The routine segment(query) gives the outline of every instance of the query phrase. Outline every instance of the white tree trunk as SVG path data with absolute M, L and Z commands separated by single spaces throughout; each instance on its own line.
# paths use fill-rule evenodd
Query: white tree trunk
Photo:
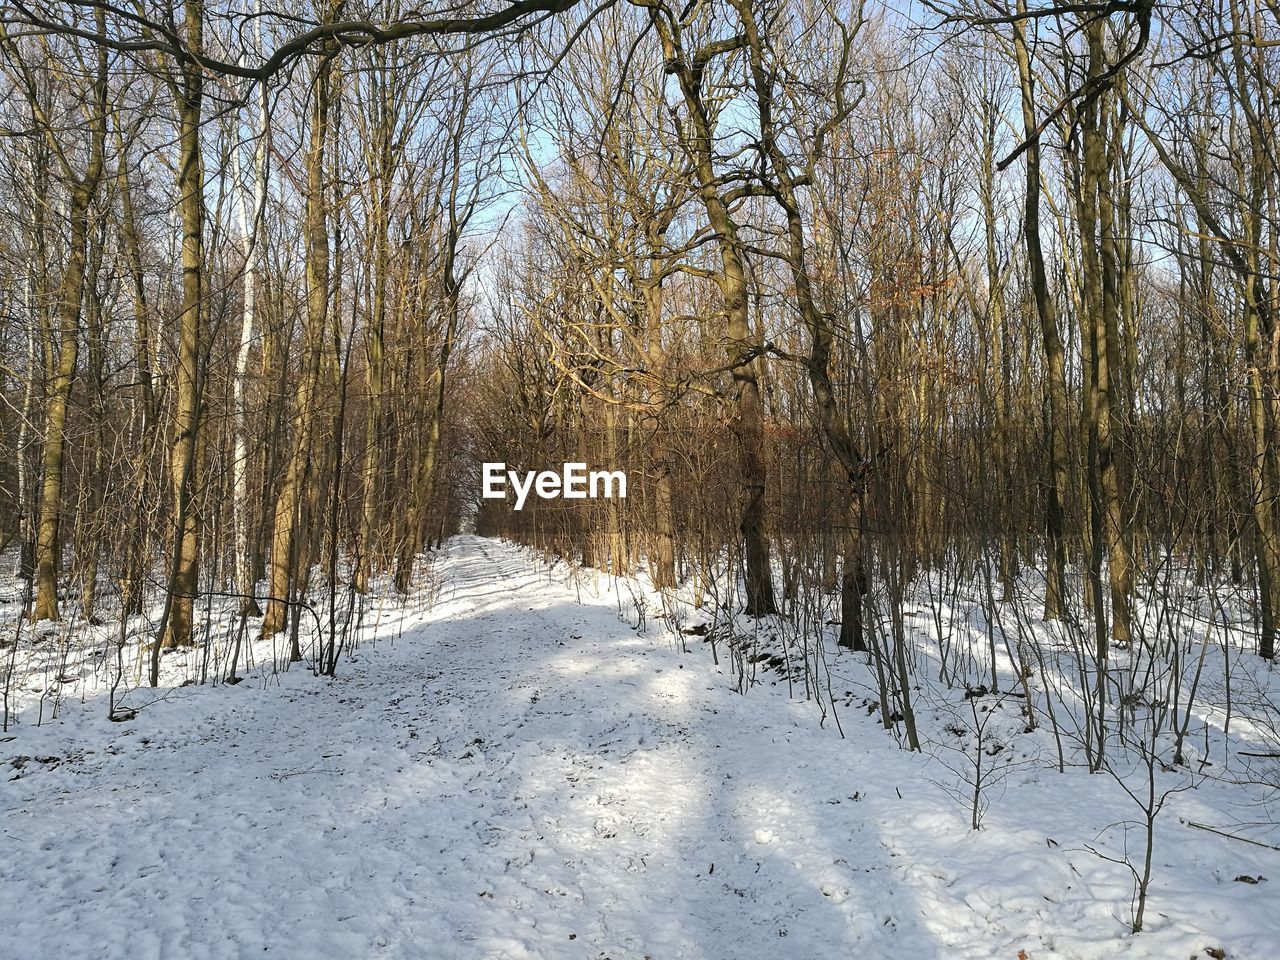
M 233 469 L 233 521 L 235 546 L 236 590 L 243 596 L 243 608 L 255 614 L 257 609 L 248 537 L 247 414 L 245 399 L 245 380 L 254 333 L 256 308 L 256 262 L 257 232 L 266 196 L 266 164 L 268 144 L 268 124 L 265 82 L 260 89 L 255 134 L 257 141 L 254 158 L 252 202 L 242 186 L 239 192 L 239 204 L 241 220 L 241 238 L 245 260 L 243 279 L 243 311 L 233 384 L 235 419 Z M 232 155 L 236 184 L 241 185 L 240 150 L 234 149 Z

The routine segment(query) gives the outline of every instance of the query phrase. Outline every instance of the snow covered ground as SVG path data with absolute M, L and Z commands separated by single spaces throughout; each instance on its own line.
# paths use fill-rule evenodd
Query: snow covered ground
M 483 958 L 976 958 L 1254 958 L 1280 957 L 1280 853 L 1187 825 L 1266 820 L 1258 791 L 1211 782 L 1172 796 L 1157 825 L 1147 931 L 1128 934 L 1133 878 L 1123 862 L 1124 831 L 1109 826 L 1134 817 L 1135 807 L 1113 778 L 1029 763 L 1012 766 L 976 833 L 954 776 L 937 757 L 908 753 L 856 705 L 842 712 L 843 738 L 786 682 L 735 693 L 725 660 L 715 667 L 704 644 L 679 644 L 657 621 L 641 632 L 619 618 L 614 597 L 593 598 L 516 547 L 462 536 L 437 560 L 435 602 L 386 613 L 332 682 L 300 667 L 278 676 L 261 666 L 242 684 L 178 686 L 153 701 L 145 688 L 128 695 L 138 715 L 124 724 L 106 720 L 105 682 L 89 683 L 38 726 L 28 684 L 17 692 L 18 719 L 0 748 L 0 958 Z M 176 681 L 197 654 L 166 656 L 166 678 Z M 1279 843 L 1274 832 L 1249 835 L 1261 843 Z

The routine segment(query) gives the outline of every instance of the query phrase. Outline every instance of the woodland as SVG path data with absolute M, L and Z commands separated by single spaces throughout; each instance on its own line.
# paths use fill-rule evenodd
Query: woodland
M 511 541 L 560 570 L 636 585 L 631 620 L 665 620 L 680 643 L 706 646 L 744 694 L 774 669 L 828 721 L 856 709 L 833 688 L 828 657 L 855 656 L 867 675 L 866 713 L 904 750 L 929 752 L 931 698 L 1016 698 L 1020 727 L 1045 735 L 1044 768 L 1110 775 L 1135 802 L 1146 854 L 1125 854 L 1136 882 L 1128 929 L 1141 931 L 1165 778 L 1248 747 L 1231 775 L 1269 802 L 1280 782 L 1280 693 L 1271 680 L 1280 612 L 1280 13 L 1276 0 L 920 0 L 900 4 L 853 0 L 310 0 L 0 0 L 0 645 L 6 726 L 22 721 L 27 658 L 99 658 L 118 720 L 122 690 L 158 687 L 170 652 L 205 651 L 198 681 L 236 683 L 264 641 L 274 670 L 298 663 L 338 683 L 375 602 L 411 602 L 459 532 Z M 573 462 L 627 474 L 626 499 L 483 500 L 482 463 L 534 472 Z M 985 809 L 982 720 L 973 709 L 972 829 Z

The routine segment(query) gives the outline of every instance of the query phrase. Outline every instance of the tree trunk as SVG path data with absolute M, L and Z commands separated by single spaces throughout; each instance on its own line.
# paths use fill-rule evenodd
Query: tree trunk
M 233 461 L 233 518 L 236 592 L 240 594 L 241 616 L 261 616 L 261 611 L 254 595 L 255 581 L 249 540 L 248 441 L 248 416 L 245 385 L 256 320 L 258 229 L 266 198 L 266 167 L 269 135 L 265 84 L 259 88 L 257 142 L 254 156 L 252 202 L 240 191 L 241 235 L 245 263 L 242 281 L 243 309 L 233 385 L 233 398 L 235 422 Z M 240 152 L 237 146 L 233 151 L 233 167 L 238 185 L 241 178 Z
M 333 60 L 326 57 L 317 70 L 311 114 L 311 127 L 305 160 L 306 192 L 304 223 L 306 250 L 306 311 L 302 347 L 303 357 L 297 390 L 290 452 L 281 491 L 276 501 L 269 567 L 269 595 L 261 632 L 263 637 L 273 636 L 284 630 L 305 569 L 307 548 L 302 535 L 310 516 L 306 507 L 312 500 L 312 468 L 315 432 L 319 414 L 317 399 L 328 314 L 330 276 L 328 222 L 324 164 L 332 89 Z M 290 659 L 295 662 L 302 658 L 294 630 L 291 634 Z
M 1064 498 L 1070 484 L 1068 472 L 1068 398 L 1065 370 L 1065 354 L 1054 300 L 1049 289 L 1040 236 L 1040 204 L 1041 182 L 1040 148 L 1036 127 L 1034 80 L 1023 20 L 1014 22 L 1014 45 L 1019 77 L 1024 135 L 1027 139 L 1023 229 L 1031 284 L 1040 326 L 1044 358 L 1047 372 L 1047 428 L 1048 452 L 1045 476 L 1047 562 L 1045 620 L 1057 620 L 1063 616 L 1065 597 L 1066 538 Z M 1026 14 L 1026 0 L 1018 0 L 1017 13 Z
M 32 620 L 59 620 L 57 592 L 61 528 L 61 510 L 68 409 L 74 382 L 79 348 L 80 320 L 85 284 L 88 238 L 91 209 L 103 172 L 107 116 L 107 52 L 99 45 L 94 93 L 94 115 L 91 121 L 88 159 L 83 175 L 69 184 L 68 222 L 70 227 L 68 259 L 58 291 L 57 314 L 59 337 L 56 372 L 52 380 L 46 408 L 46 440 L 43 453 L 43 480 L 40 495 L 35 552 L 36 597 Z M 105 34 L 105 14 L 100 10 L 95 14 L 98 34 Z
M 172 566 L 168 586 L 168 612 L 162 644 L 169 648 L 193 643 L 194 602 L 198 591 L 200 517 L 196 500 L 199 478 L 199 437 L 203 380 L 203 259 L 204 183 L 200 139 L 203 87 L 203 72 L 194 62 L 186 61 L 182 66 L 178 99 L 179 133 L 179 203 L 182 231 L 182 285 L 178 361 L 175 373 L 176 409 L 170 464 L 175 501 L 175 529 Z M 184 0 L 186 39 L 191 49 L 201 50 L 202 36 L 203 0 Z

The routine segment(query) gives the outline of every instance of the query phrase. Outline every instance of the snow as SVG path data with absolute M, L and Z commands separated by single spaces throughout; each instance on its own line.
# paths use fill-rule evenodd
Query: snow
M 1188 826 L 1265 820 L 1258 789 L 1208 781 L 1173 796 L 1158 822 L 1147 930 L 1128 934 L 1132 876 L 1119 858 L 1135 805 L 1112 776 L 1056 771 L 1026 743 L 1027 760 L 1002 771 L 980 831 L 971 831 L 964 789 L 941 756 L 908 753 L 856 704 L 842 709 L 843 738 L 796 686 L 768 681 L 742 695 L 723 654 L 717 667 L 700 637 L 680 639 L 654 617 L 639 631 L 620 616 L 617 596 L 570 580 L 513 545 L 460 536 L 435 560 L 433 602 L 384 609 L 335 680 L 319 679 L 299 665 L 278 675 L 260 650 L 246 683 L 132 690 L 136 718 L 121 724 L 106 720 L 106 680 L 82 665 L 77 696 L 39 724 L 30 685 L 19 687 L 18 722 L 0 745 L 0 958 L 458 957 L 561 958 L 1016 958 L 1187 958 L 1215 947 L 1240 960 L 1280 957 L 1280 921 L 1270 886 L 1280 882 L 1280 853 Z M 164 658 L 171 683 L 192 673 L 195 652 Z M 970 709 L 962 703 L 950 711 L 919 708 L 930 725 Z M 1249 836 L 1276 845 L 1275 832 Z

